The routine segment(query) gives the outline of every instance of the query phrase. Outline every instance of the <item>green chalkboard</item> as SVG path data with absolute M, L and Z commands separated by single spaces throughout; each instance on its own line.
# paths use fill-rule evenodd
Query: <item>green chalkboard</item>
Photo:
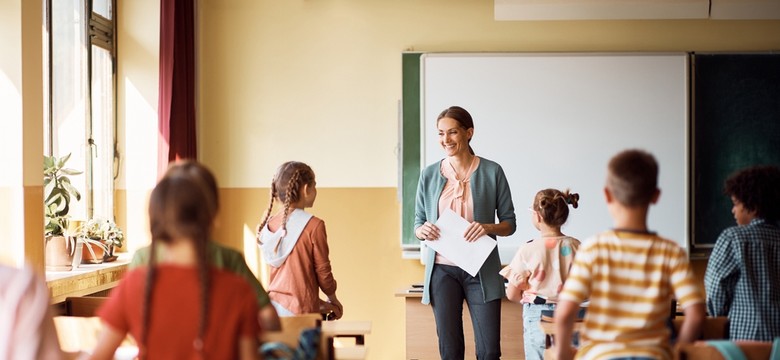
M 423 53 L 402 53 L 402 100 L 401 104 L 402 110 L 401 143 L 401 203 L 402 207 L 401 216 L 402 225 L 401 244 L 403 249 L 414 249 L 419 248 L 420 241 L 415 237 L 413 227 L 416 190 L 421 170 L 420 121 L 421 115 L 420 88 L 420 58 Z
M 762 164 L 780 165 L 780 54 L 694 54 L 692 58 L 693 64 L 692 94 L 693 108 L 691 132 L 692 146 L 691 192 L 692 200 L 692 247 L 711 247 L 722 230 L 736 224 L 731 213 L 732 202 L 723 192 L 724 181 L 732 172 L 748 166 Z

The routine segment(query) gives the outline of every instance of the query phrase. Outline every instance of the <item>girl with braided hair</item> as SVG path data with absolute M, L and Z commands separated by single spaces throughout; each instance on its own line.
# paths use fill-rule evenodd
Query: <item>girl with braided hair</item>
M 531 209 L 531 221 L 535 228 L 540 231 L 540 237 L 529 241 L 519 248 L 509 265 L 501 270 L 500 274 L 508 280 L 506 295 L 509 300 L 523 304 L 523 334 L 525 359 L 544 359 L 545 339 L 539 324 L 543 311 L 554 311 L 558 296 L 568 275 L 576 253 L 581 241 L 561 233 L 561 228 L 567 220 L 569 213 L 569 205 L 576 209 L 578 205 L 579 195 L 568 191 L 562 192 L 556 189 L 545 189 L 537 192 Z
M 129 271 L 97 312 L 105 326 L 91 359 L 112 359 L 116 348 L 129 332 L 139 346 L 139 359 L 256 359 L 260 328 L 258 320 L 258 305 L 255 293 L 244 278 L 231 272 L 214 267 L 208 257 L 207 247 L 217 210 L 215 197 L 202 178 L 181 164 L 173 164 L 152 191 L 149 202 L 149 213 L 152 248 L 163 247 L 164 252 L 151 251 L 148 264 Z
M 317 193 L 315 175 L 311 168 L 302 162 L 291 161 L 283 164 L 278 168 L 271 185 L 271 198 L 266 212 L 258 227 L 257 240 L 266 263 L 270 264 L 270 278 L 267 290 L 279 316 L 287 316 L 308 313 L 332 313 L 333 319 L 340 319 L 343 313 L 343 307 L 336 295 L 337 284 L 332 273 L 324 221 L 308 213 L 303 209 L 313 206 Z M 272 215 L 274 201 L 283 208 L 277 213 Z M 327 301 L 321 300 L 319 296 L 320 289 L 327 297 Z

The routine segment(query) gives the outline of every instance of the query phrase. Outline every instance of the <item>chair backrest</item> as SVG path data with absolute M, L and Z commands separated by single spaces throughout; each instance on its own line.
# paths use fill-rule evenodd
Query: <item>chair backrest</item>
M 87 296 L 81 297 L 68 297 L 65 299 L 66 311 L 65 315 L 72 316 L 90 317 L 95 316 L 98 308 L 108 299 L 107 297 Z
M 318 313 L 287 316 L 280 317 L 281 327 L 282 331 L 265 331 L 259 340 L 263 343 L 274 342 L 280 342 L 295 350 L 299 344 L 299 339 L 302 331 L 309 328 L 319 328 L 322 320 L 322 315 Z M 324 359 L 323 350 L 320 350 L 318 358 Z M 321 338 L 319 343 L 322 343 Z
M 720 317 L 706 317 L 701 329 L 701 332 L 698 338 L 700 340 L 707 340 L 728 339 L 728 330 L 729 322 L 727 317 L 724 316 Z M 673 320 L 673 324 L 678 334 L 684 320 L 684 317 L 678 317 Z
M 57 316 L 56 315 L 53 319 L 61 349 L 66 353 L 91 352 L 96 346 L 103 327 L 101 320 L 97 317 Z M 133 348 L 137 353 L 137 348 L 135 343 L 132 338 L 128 335 L 123 341 L 117 352 L 131 351 Z

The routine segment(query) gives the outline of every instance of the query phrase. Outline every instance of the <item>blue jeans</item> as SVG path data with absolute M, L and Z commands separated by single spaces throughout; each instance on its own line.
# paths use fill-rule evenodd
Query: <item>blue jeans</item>
M 527 360 L 540 360 L 544 358 L 543 354 L 545 349 L 545 336 L 540 326 L 541 314 L 543 310 L 549 310 L 551 311 L 555 309 L 555 304 L 533 304 L 523 303 L 523 335 L 525 358 Z
M 463 303 L 465 299 L 469 309 L 474 330 L 475 343 L 477 359 L 482 360 L 501 359 L 500 343 L 501 299 L 485 302 L 479 277 L 473 277 L 460 268 L 455 266 L 435 264 L 431 275 L 430 288 L 431 303 L 436 324 L 441 359 L 452 360 L 464 360 L 465 345 L 463 330 Z

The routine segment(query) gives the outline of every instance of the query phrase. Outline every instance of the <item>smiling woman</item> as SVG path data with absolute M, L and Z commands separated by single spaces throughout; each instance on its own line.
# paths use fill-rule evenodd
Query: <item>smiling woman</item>
M 468 111 L 459 106 L 451 106 L 440 113 L 436 121 L 439 143 L 445 154 L 445 158 L 430 165 L 423 170 L 418 183 L 415 211 L 414 234 L 420 240 L 437 241 L 441 230 L 434 224 L 442 212 L 451 210 L 470 223 L 462 236 L 467 241 L 474 241 L 486 234 L 492 238 L 511 235 L 516 229 L 516 219 L 508 182 L 500 165 L 490 160 L 477 156 L 469 144 L 474 135 L 474 122 Z M 474 329 L 477 357 L 481 359 L 497 359 L 501 357 L 500 334 L 501 300 L 505 294 L 503 280 L 499 274 L 500 262 L 497 247 L 494 247 L 476 276 L 471 275 L 444 256 L 431 249 L 421 257 L 426 266 L 422 303 L 432 305 L 439 341 L 440 357 L 445 358 L 463 358 L 465 350 L 463 324 L 463 300 L 468 303 Z

